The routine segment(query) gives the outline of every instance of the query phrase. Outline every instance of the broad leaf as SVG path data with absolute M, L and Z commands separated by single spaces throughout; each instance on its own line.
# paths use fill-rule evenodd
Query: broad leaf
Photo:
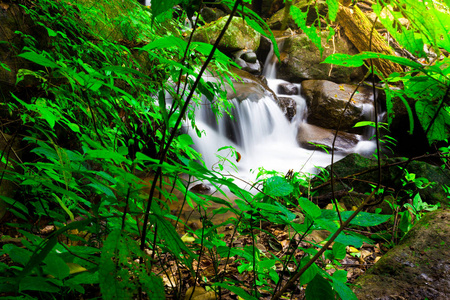
M 20 57 L 24 58 L 42 66 L 46 67 L 55 68 L 59 68 L 59 65 L 58 65 L 54 62 L 50 60 L 44 56 L 35 52 L 26 52 L 18 55 Z
M 286 179 L 283 178 L 278 176 L 276 176 L 269 178 L 265 183 L 264 188 L 264 192 L 270 196 L 276 197 L 285 196 L 289 195 L 293 190 L 293 186 L 289 184 Z
M 63 279 L 69 276 L 70 275 L 70 271 L 69 267 L 64 261 L 61 257 L 53 253 L 52 253 L 48 255 L 44 261 L 46 265 L 44 269 L 46 273 L 53 276 L 58 279 Z
M 356 225 L 364 227 L 376 226 L 385 222 L 391 218 L 391 215 L 383 215 L 372 213 L 365 212 L 361 212 L 349 223 L 352 225 Z M 351 211 L 344 211 L 346 212 L 341 212 L 341 214 L 343 221 L 345 221 L 355 212 Z
M 58 287 L 52 284 L 46 279 L 42 277 L 30 276 L 29 276 L 22 278 L 20 281 L 19 288 L 19 292 L 28 291 L 36 291 L 43 292 L 56 293 L 60 290 L 59 289 Z
M 314 263 L 300 276 L 300 284 L 303 285 L 309 283 L 315 277 L 319 270 L 318 266 Z M 309 255 L 308 257 L 303 258 L 301 262 L 301 266 L 299 267 L 303 267 L 310 259 Z
M 312 202 L 306 198 L 302 197 L 301 197 L 298 199 L 299 205 L 311 218 L 315 219 L 321 216 L 322 213 L 319 207 Z
M 334 299 L 334 294 L 332 289 L 330 283 L 319 274 L 317 274 L 312 281 L 308 284 L 306 289 L 305 294 L 307 300 L 327 300 Z
M 351 289 L 341 280 L 337 278 L 334 277 L 334 273 L 332 279 L 333 279 L 332 283 L 333 289 L 337 292 L 341 299 L 350 300 L 358 300 L 358 299 Z
M 438 110 L 438 106 L 435 105 L 429 101 L 425 100 L 420 101 L 416 102 L 416 109 L 417 115 L 424 130 L 427 131 L 427 137 L 430 144 L 434 142 L 446 140 L 450 137 L 450 113 L 448 107 L 444 107 Z
M 346 246 L 340 243 L 336 242 L 335 242 L 332 248 L 332 252 L 335 259 L 344 259 L 346 255 Z

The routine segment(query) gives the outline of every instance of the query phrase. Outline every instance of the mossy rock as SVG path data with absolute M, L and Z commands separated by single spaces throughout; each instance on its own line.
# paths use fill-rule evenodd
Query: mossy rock
M 399 158 L 382 159 L 382 186 L 389 191 L 396 197 L 405 197 L 410 198 L 403 190 L 409 190 L 415 193 L 419 193 L 422 200 L 430 204 L 441 203 L 441 207 L 449 205 L 449 198 L 443 187 L 444 185 L 448 185 L 448 178 L 450 178 L 450 170 L 445 169 L 422 161 L 413 161 L 406 165 L 407 158 Z M 362 193 L 370 193 L 378 180 L 378 161 L 372 158 L 367 158 L 354 153 L 349 155 L 334 164 L 333 170 L 336 179 L 341 177 L 341 180 L 336 180 L 335 191 L 347 190 Z M 404 177 L 403 171 L 400 167 L 406 167 L 409 173 L 414 174 L 416 178 L 425 178 L 434 184 L 423 189 L 418 189 L 413 183 L 409 183 L 405 186 L 403 181 Z M 318 189 L 318 194 L 328 194 L 331 190 L 328 184 Z M 313 181 L 313 185 L 319 186 L 323 181 L 318 178 L 324 176 L 322 172 Z M 330 172 L 331 168 L 328 165 L 326 172 Z
M 220 42 L 218 47 L 221 51 L 228 53 L 239 50 L 244 49 L 255 51 L 258 49 L 261 35 L 252 28 L 241 18 L 237 17 L 234 17 L 228 27 L 226 32 Z M 198 28 L 194 34 L 193 39 L 197 41 L 211 44 L 215 43 L 221 31 L 224 27 L 229 17 L 228 15 L 216 21 Z
M 383 299 L 410 299 L 414 300 L 431 299 L 447 299 L 450 291 L 450 264 L 448 258 L 450 254 L 450 210 L 438 210 L 425 215 L 409 232 L 401 241 L 401 242 L 386 254 L 371 268 L 363 275 L 357 279 L 353 289 L 358 299 L 362 300 Z

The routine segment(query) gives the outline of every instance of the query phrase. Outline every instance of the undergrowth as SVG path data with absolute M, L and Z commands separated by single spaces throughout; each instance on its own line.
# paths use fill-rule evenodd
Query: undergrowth
M 363 212 L 364 205 L 370 203 L 376 191 L 372 192 L 355 211 L 321 209 L 310 200 L 308 176 L 292 172 L 286 176 L 268 171 L 254 194 L 240 188 L 233 179 L 203 166 L 200 155 L 192 147 L 192 138 L 181 130 L 182 124 L 188 124 L 200 135 L 192 108 L 206 98 L 218 116 L 229 108 L 224 85 L 232 85 L 229 58 L 211 45 L 184 39 L 184 20 L 196 5 L 183 1 L 162 1 L 149 10 L 130 0 L 113 2 L 40 0 L 36 1 L 19 1 L 21 9 L 39 29 L 40 37 L 17 31 L 26 44 L 21 50 L 12 45 L 17 58 L 32 64 L 17 73 L 17 86 L 33 93 L 3 93 L 2 107 L 9 113 L 2 115 L 2 132 L 11 145 L 19 141 L 23 151 L 1 151 L 1 160 L 4 165 L 0 181 L 12 183 L 18 191 L 13 195 L 1 195 L 1 200 L 8 205 L 8 223 L 4 224 L 11 236 L 2 235 L 0 292 L 4 299 L 80 299 L 84 297 L 111 299 L 164 299 L 169 294 L 178 299 L 185 293 L 180 283 L 188 272 L 191 286 L 201 284 L 220 298 L 225 288 L 245 299 L 256 299 L 268 294 L 278 299 L 295 284 L 299 287 L 306 286 L 306 299 L 357 299 L 347 284 L 347 272 L 339 268 L 339 261 L 345 257 L 347 246 L 358 247 L 374 241 L 349 229 L 377 226 L 391 219 L 391 215 Z M 448 68 L 443 67 L 446 61 L 427 66 L 393 57 L 384 57 L 412 68 L 404 74 L 394 74 L 385 81 L 403 81 L 406 87 L 401 93 L 419 95 L 416 110 L 425 117 L 422 122 L 431 142 L 447 138 Z M 262 226 L 263 222 L 289 229 L 294 237 L 284 251 L 262 252 L 257 246 L 257 236 L 262 233 L 272 235 Z M 241 1 L 223 1 L 234 14 L 241 14 L 255 30 L 274 39 L 264 22 L 247 7 L 239 6 Z M 177 201 L 190 206 L 202 216 L 201 228 L 191 228 L 169 204 Z M 250 274 L 254 284 L 247 288 L 226 269 L 230 260 L 239 261 L 238 273 Z M 357 57 L 336 57 L 329 62 L 355 65 L 380 55 L 365 52 Z M 208 206 L 212 201 L 223 206 L 211 214 L 232 213 L 232 217 L 220 224 L 211 224 Z M 206 182 L 218 191 L 215 195 L 199 195 L 189 190 L 198 181 Z M 322 243 L 306 239 L 315 230 L 327 230 L 331 235 Z M 450 50 L 438 36 L 427 33 L 427 42 Z M 200 265 L 207 260 L 212 263 L 213 276 L 202 276 Z M 439 88 L 432 99 L 422 93 L 424 83 Z M 207 67 L 221 80 L 212 83 L 201 78 Z M 248 245 L 233 246 L 236 235 L 248 236 Z M 232 227 L 230 242 L 225 242 L 222 228 Z M 399 229 L 407 231 L 412 220 L 408 218 Z M 177 18 L 172 18 L 173 5 L 180 5 Z M 184 226 L 187 234 L 181 238 L 177 228 Z M 427 209 L 418 199 L 414 199 L 416 208 Z M 335 267 L 335 273 L 325 272 L 326 265 Z M 337 1 L 326 1 L 334 5 L 332 21 L 335 17 Z M 293 9 L 296 21 L 303 17 L 301 13 Z M 175 263 L 176 268 L 169 267 L 168 260 Z M 408 182 L 418 180 L 409 174 Z M 1 63 L 0 67 L 10 71 L 6 64 Z M 236 205 L 228 200 L 231 194 Z

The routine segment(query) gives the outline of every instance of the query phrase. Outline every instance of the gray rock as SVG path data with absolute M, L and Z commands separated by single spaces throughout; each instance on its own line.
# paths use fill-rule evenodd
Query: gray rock
M 344 113 L 344 110 L 356 86 L 345 84 L 340 85 L 329 81 L 321 80 L 307 80 L 302 83 L 301 92 L 307 103 L 308 107 L 308 123 L 321 127 L 331 129 L 337 129 L 340 123 L 340 131 L 344 131 L 358 133 L 362 133 L 363 128 L 352 128 L 358 122 L 366 120 L 364 113 L 364 104 L 369 104 L 373 98 L 371 89 L 366 87 L 360 87 L 353 97 Z
M 299 90 L 298 85 L 297 85 L 290 83 L 283 83 L 278 86 L 278 90 L 277 92 L 278 94 L 291 95 L 297 95 L 299 94 Z
M 261 73 L 262 69 L 261 65 L 257 59 L 256 53 L 250 50 L 238 50 L 240 51 L 233 52 L 232 55 L 235 58 L 233 59 L 243 70 L 252 74 L 258 75 Z
M 278 101 L 277 103 L 285 115 L 287 119 L 291 122 L 296 115 L 297 113 L 297 104 L 295 100 L 289 97 L 282 97 L 278 96 Z
M 329 151 L 332 147 L 335 131 L 304 123 L 303 123 L 298 126 L 297 141 L 301 147 L 308 149 L 315 150 L 325 150 Z M 349 152 L 354 148 L 361 138 L 359 135 L 342 132 L 339 132 L 336 139 L 335 148 L 336 151 L 345 152 Z
M 271 97 L 274 101 L 278 101 L 276 95 L 267 85 L 264 80 L 259 78 L 244 70 L 240 70 L 236 68 L 232 67 L 231 71 L 240 77 L 242 81 L 237 81 L 233 82 L 234 90 L 229 86 L 226 86 L 227 92 L 227 99 L 235 98 L 240 101 L 247 99 L 254 101 L 256 101 L 266 96 Z
M 257 61 L 257 56 L 255 52 L 251 51 L 247 51 L 240 57 L 243 59 L 247 62 L 250 63 L 256 63 Z
M 420 300 L 427 299 L 446 300 L 450 294 L 450 264 L 449 260 L 450 254 L 450 210 L 440 210 L 429 213 L 421 219 L 398 244 L 386 254 L 371 268 L 363 275 L 356 280 L 353 290 L 359 300 L 396 299 Z
M 216 8 L 204 7 L 201 11 L 201 15 L 203 19 L 206 23 L 210 23 L 226 15 L 222 10 Z

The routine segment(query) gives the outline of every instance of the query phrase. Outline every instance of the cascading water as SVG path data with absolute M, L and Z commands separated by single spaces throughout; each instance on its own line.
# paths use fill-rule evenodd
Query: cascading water
M 189 132 L 194 141 L 196 149 L 201 153 L 207 167 L 215 167 L 220 162 L 216 154 L 219 148 L 232 145 L 241 155 L 240 161 L 235 163 L 238 169 L 238 177 L 247 180 L 254 180 L 259 167 L 269 170 L 275 170 L 281 172 L 286 172 L 291 169 L 296 172 L 317 173 L 316 166 L 325 166 L 331 163 L 331 156 L 323 152 L 304 149 L 299 147 L 296 139 L 298 123 L 304 121 L 303 117 L 306 107 L 305 100 L 299 95 L 290 96 L 297 104 L 297 113 L 290 123 L 284 113 L 271 97 L 265 96 L 256 101 L 248 99 L 241 101 L 234 99 L 230 100 L 235 107 L 230 111 L 233 119 L 226 115 L 218 121 L 207 104 L 201 105 L 196 112 L 196 126 L 205 133 L 202 137 L 198 138 L 194 131 Z M 276 92 L 278 84 L 286 82 L 274 78 L 275 74 L 275 64 L 267 61 L 265 69 L 269 87 Z M 224 156 L 227 154 L 221 151 L 220 155 Z M 232 172 L 232 167 L 226 170 Z M 271 75 L 266 73 L 271 71 Z
M 217 155 L 226 156 L 225 152 L 217 153 L 218 148 L 229 146 L 234 147 L 241 155 L 240 161 L 235 163 L 238 170 L 238 177 L 248 181 L 254 181 L 259 167 L 269 170 L 275 170 L 281 172 L 286 172 L 291 169 L 295 172 L 315 173 L 319 170 L 315 166 L 325 167 L 331 163 L 331 155 L 320 151 L 308 150 L 300 147 L 297 142 L 297 135 L 298 127 L 304 120 L 306 109 L 306 101 L 300 94 L 300 84 L 295 84 L 298 91 L 298 95 L 289 95 L 277 94 L 278 98 L 287 97 L 296 102 L 296 115 L 290 122 L 285 114 L 275 102 L 272 97 L 264 96 L 254 101 L 255 95 L 252 95 L 241 101 L 235 98 L 230 100 L 235 107 L 230 111 L 233 118 L 226 116 L 217 120 L 206 100 L 196 111 L 196 125 L 205 134 L 199 139 L 194 131 L 189 132 L 195 143 L 195 148 L 201 153 L 207 167 L 212 168 L 216 167 L 218 163 L 222 163 Z M 281 84 L 294 85 L 286 81 L 276 78 L 276 61 L 273 57 L 273 49 L 266 60 L 263 74 L 267 79 L 267 83 L 270 89 L 277 93 Z M 373 142 L 364 142 L 355 148 L 356 152 L 363 152 L 373 148 Z M 342 158 L 343 154 L 335 154 L 335 161 Z M 369 104 L 365 109 L 371 115 L 371 108 Z M 233 172 L 234 169 L 225 167 L 226 171 Z

